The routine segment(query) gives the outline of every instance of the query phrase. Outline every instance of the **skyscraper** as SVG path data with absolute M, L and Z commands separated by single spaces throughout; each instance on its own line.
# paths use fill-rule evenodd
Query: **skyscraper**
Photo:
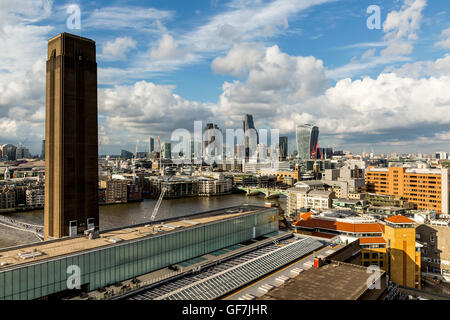
M 215 124 L 211 123 L 207 123 L 204 130 L 203 154 L 203 156 L 212 156 L 216 155 L 215 144 L 214 144 L 216 137 L 214 130 L 218 130 L 220 131 L 219 127 Z M 215 148 L 211 150 L 208 148 L 211 144 Z
M 17 147 L 11 144 L 6 144 L 1 147 L 2 149 L 2 156 L 9 161 L 13 161 L 16 160 L 16 153 Z
M 45 140 L 42 140 L 41 156 L 41 160 L 45 160 Z
M 318 147 L 319 128 L 310 124 L 306 124 L 302 125 L 298 125 L 296 128 L 296 138 L 298 153 L 299 158 L 304 159 L 310 159 L 315 151 Z
M 171 159 L 171 143 L 164 142 L 161 146 L 161 157 L 164 159 Z
M 255 156 L 252 154 L 250 154 L 250 148 L 254 148 L 253 152 L 256 152 L 256 147 L 259 143 L 259 136 L 257 131 L 254 125 L 253 116 L 246 113 L 243 123 L 244 135 L 245 133 L 244 140 L 245 158 L 247 159 L 251 156 Z M 256 141 L 252 141 L 256 138 Z
M 279 140 L 280 158 L 285 161 L 288 155 L 288 137 L 286 136 L 281 136 L 280 135 Z
M 19 145 L 16 150 L 16 159 L 27 159 L 31 158 L 31 156 L 28 148 L 24 147 L 20 142 Z
M 48 45 L 48 57 L 46 69 L 46 138 L 45 153 L 46 157 L 44 233 L 44 238 L 58 238 L 80 234 L 85 230 L 99 225 L 98 196 L 98 140 L 97 107 L 97 77 L 96 46 L 94 41 L 67 33 L 63 33 L 49 40 Z
M 149 137 L 149 156 L 150 154 L 150 153 L 154 152 L 154 139 L 153 137 Z

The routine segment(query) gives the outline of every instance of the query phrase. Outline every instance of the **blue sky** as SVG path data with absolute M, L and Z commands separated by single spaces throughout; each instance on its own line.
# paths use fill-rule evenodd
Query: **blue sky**
M 290 137 L 290 151 L 294 150 L 294 132 L 296 123 L 315 122 L 321 129 L 320 145 L 359 152 L 363 150 L 381 152 L 422 152 L 449 151 L 450 117 L 447 111 L 450 106 L 450 93 L 441 91 L 450 84 L 450 9 L 448 1 L 428 0 L 314 0 L 148 1 L 72 1 L 20 0 L 12 2 L 0 0 L 0 44 L 8 49 L 0 55 L 0 143 L 25 143 L 37 154 L 44 134 L 45 106 L 45 48 L 47 39 L 61 32 L 80 34 L 96 41 L 99 81 L 100 153 L 119 153 L 121 148 L 134 150 L 136 140 L 140 140 L 140 149 L 145 150 L 144 142 L 149 135 L 162 137 L 168 141 L 174 128 L 192 129 L 194 120 L 217 122 L 221 128 L 239 128 L 245 113 L 253 114 L 257 128 L 276 128 Z M 369 30 L 365 24 L 369 16 L 366 11 L 371 4 L 381 8 L 381 30 Z M 67 7 L 76 4 L 81 10 L 81 30 L 67 28 Z

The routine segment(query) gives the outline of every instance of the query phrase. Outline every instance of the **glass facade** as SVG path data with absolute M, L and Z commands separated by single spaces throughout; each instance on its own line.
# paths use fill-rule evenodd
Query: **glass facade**
M 67 279 L 73 273 L 67 273 L 68 267 L 74 265 L 80 267 L 81 275 L 81 285 L 88 285 L 88 289 L 92 290 L 147 273 L 196 257 L 278 230 L 278 215 L 276 209 L 265 209 L 265 210 L 229 219 L 191 227 L 111 246 L 35 263 L 0 272 L 0 300 L 18 300 L 35 299 L 59 292 L 67 289 Z
M 298 125 L 296 128 L 296 138 L 298 154 L 299 158 L 304 159 L 311 159 L 313 153 L 318 144 L 319 131 L 318 127 L 307 124 L 303 125 Z

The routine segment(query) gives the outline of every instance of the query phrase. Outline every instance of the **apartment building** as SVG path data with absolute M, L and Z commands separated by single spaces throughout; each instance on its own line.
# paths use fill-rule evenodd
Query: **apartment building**
M 450 219 L 432 219 L 420 225 L 416 228 L 416 237 L 418 242 L 420 242 L 423 246 L 421 250 L 422 261 L 421 265 L 422 273 L 429 276 L 434 277 L 436 276 L 446 281 L 450 281 Z
M 3 189 L 0 189 L 0 209 L 14 209 L 16 205 L 16 198 L 15 194 L 14 187 L 10 186 L 4 186 Z
M 100 188 L 106 189 L 105 196 L 105 203 L 126 203 L 128 200 L 127 195 L 128 181 L 119 179 L 113 179 L 109 180 L 100 180 Z
M 26 204 L 28 207 L 39 208 L 43 208 L 45 203 L 45 192 L 44 188 L 38 187 L 30 187 L 32 186 L 28 187 L 25 193 L 26 193 Z
M 202 177 L 198 179 L 198 192 L 199 196 L 209 196 L 225 194 L 231 193 L 232 189 L 232 183 L 231 179 L 219 179 L 219 180 L 208 178 Z
M 287 203 L 288 215 L 295 216 L 300 209 L 310 209 L 320 211 L 332 208 L 333 199 L 335 198 L 335 194 L 333 191 L 327 190 L 323 188 L 318 184 L 308 184 L 304 182 L 302 183 L 297 183 L 295 187 L 288 189 L 288 199 Z
M 416 206 L 418 210 L 433 210 L 440 214 L 449 214 L 449 169 L 414 169 L 398 167 L 378 168 L 369 166 L 366 172 L 366 183 L 367 191 L 371 193 L 392 195 L 412 203 Z

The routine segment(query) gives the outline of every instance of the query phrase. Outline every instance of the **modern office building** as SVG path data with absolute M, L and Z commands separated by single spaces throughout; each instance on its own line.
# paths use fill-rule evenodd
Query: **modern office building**
M 256 153 L 256 148 L 259 143 L 259 136 L 258 132 L 255 127 L 252 115 L 246 114 L 244 118 L 243 124 L 244 134 L 244 146 L 245 158 L 247 159 L 253 156 L 255 156 L 255 154 L 251 154 L 251 152 Z
M 31 156 L 28 148 L 25 147 L 21 144 L 20 143 L 16 150 L 16 159 L 27 159 L 31 158 Z
M 41 160 L 45 160 L 45 140 L 42 140 L 41 156 Z
M 436 156 L 436 159 L 442 160 L 446 160 L 448 159 L 448 155 L 447 152 L 445 152 L 441 151 L 441 152 L 436 153 L 435 158 Z
M 301 159 L 311 159 L 314 157 L 320 159 L 320 157 L 315 153 L 319 153 L 318 148 L 319 128 L 310 124 L 306 124 L 302 125 L 298 125 L 296 128 L 296 139 L 298 151 L 298 157 Z
M 288 153 L 288 137 L 286 136 L 280 136 L 279 139 L 280 158 L 283 161 L 287 159 Z
M 216 130 L 220 131 L 219 127 L 215 124 L 211 123 L 207 123 L 204 130 L 203 145 L 203 156 L 214 156 L 219 155 L 221 151 L 217 148 L 220 148 L 221 146 L 215 144 L 216 138 L 216 134 L 217 134 Z
M 44 235 L 45 239 L 72 236 L 82 233 L 87 229 L 99 225 L 98 192 L 98 137 L 97 98 L 97 70 L 95 41 L 66 33 L 62 33 L 48 41 L 48 57 L 46 71 L 46 139 L 45 210 L 44 218 L 45 230 Z
M 151 153 L 155 151 L 154 146 L 154 139 L 153 137 L 149 137 L 149 148 L 148 155 L 150 156 Z
M 6 159 L 8 161 L 12 161 L 16 160 L 16 153 L 17 147 L 11 144 L 6 144 L 2 146 L 1 147 L 2 157 Z
M 101 232 L 99 238 L 92 239 L 82 236 L 67 238 L 10 248 L 0 249 L 0 300 L 35 299 L 46 297 L 63 296 L 72 292 L 68 287 L 69 278 L 78 266 L 80 273 L 80 286 L 83 291 L 91 291 L 145 274 L 225 248 L 278 231 L 278 216 L 277 209 L 243 205 L 164 221 L 152 224 L 144 224 Z
M 132 159 L 134 155 L 133 154 L 133 153 L 126 150 L 121 150 L 121 159 Z
M 162 159 L 171 159 L 171 143 L 164 142 L 161 146 L 161 155 Z
M 320 159 L 331 159 L 333 156 L 333 149 L 331 148 L 319 148 L 319 151 Z M 319 158 L 319 156 L 316 157 Z
M 351 194 L 354 195 L 362 193 L 365 189 L 364 169 L 353 168 L 353 169 L 348 166 L 346 166 L 339 169 L 325 169 L 321 181 L 326 184 L 332 187 L 332 190 L 335 192 L 336 198 L 344 199 L 349 198 Z
M 422 210 L 433 210 L 440 214 L 449 214 L 449 169 L 412 169 L 399 167 L 379 168 L 369 166 L 366 172 L 366 184 L 367 192 L 371 193 L 392 195 L 407 201 L 416 205 L 417 209 Z

